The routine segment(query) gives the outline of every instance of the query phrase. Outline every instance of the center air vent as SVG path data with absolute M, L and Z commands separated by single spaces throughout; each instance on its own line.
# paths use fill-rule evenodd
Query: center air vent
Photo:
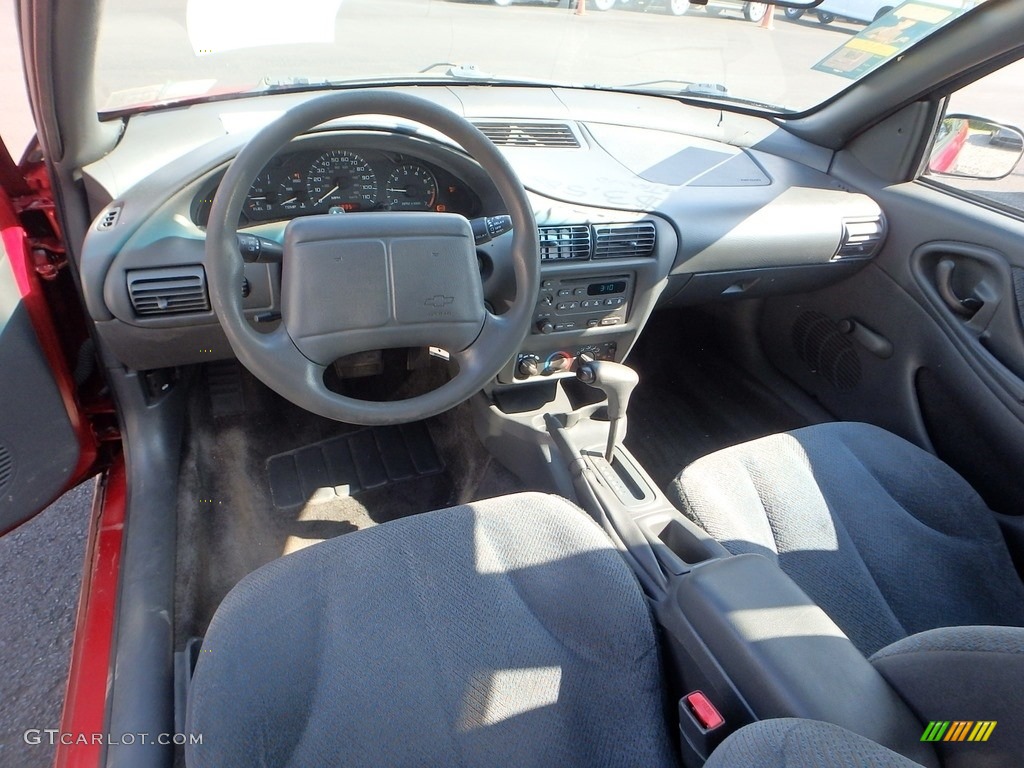
M 866 219 L 843 219 L 843 237 L 838 250 L 832 261 L 851 259 L 864 259 L 872 257 L 877 250 L 885 233 L 884 225 L 880 216 Z
M 594 225 L 595 244 L 593 258 L 598 259 L 644 257 L 652 255 L 655 243 L 655 225 L 650 221 L 625 224 Z
M 569 124 L 549 122 L 475 122 L 476 127 L 496 145 L 504 146 L 550 148 L 579 148 L 581 144 Z
M 590 227 L 586 225 L 568 225 L 564 226 L 542 226 L 538 227 L 541 261 L 565 260 L 584 260 L 590 258 Z
M 199 265 L 137 270 L 128 271 L 126 276 L 129 296 L 135 312 L 141 316 L 157 316 L 175 314 L 207 312 L 210 308 L 204 269 Z

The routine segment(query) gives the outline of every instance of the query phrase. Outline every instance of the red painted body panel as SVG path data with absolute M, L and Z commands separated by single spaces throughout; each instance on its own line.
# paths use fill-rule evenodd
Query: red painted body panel
M 60 728 L 62 734 L 85 735 L 90 743 L 57 744 L 55 768 L 97 768 L 103 755 L 103 746 L 92 742 L 92 734 L 105 734 L 106 705 L 111 667 L 111 656 L 126 504 L 126 482 L 123 458 L 119 456 L 101 480 L 93 510 L 67 688 Z

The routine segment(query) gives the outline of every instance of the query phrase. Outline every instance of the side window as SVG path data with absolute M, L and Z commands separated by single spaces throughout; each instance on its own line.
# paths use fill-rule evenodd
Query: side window
M 34 134 L 35 130 L 26 92 L 14 10 L 15 3 L 11 0 L 0 0 L 0 102 L 3 106 L 0 110 L 0 140 L 4 141 L 15 162 L 19 160 Z
M 945 115 L 933 144 L 924 178 L 1011 209 L 1024 216 L 1024 163 L 1020 160 L 1024 147 L 1024 60 L 1019 60 L 955 92 L 950 96 Z

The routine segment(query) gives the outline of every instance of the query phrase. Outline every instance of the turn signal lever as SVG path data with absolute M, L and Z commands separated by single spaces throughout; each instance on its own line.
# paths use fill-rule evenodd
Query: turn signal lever
M 637 373 L 632 369 L 622 364 L 610 361 L 585 360 L 581 358 L 576 374 L 579 381 L 604 392 L 608 400 L 609 433 L 605 454 L 606 461 L 611 462 L 614 448 L 618 442 L 622 421 L 625 416 L 630 395 L 639 381 Z

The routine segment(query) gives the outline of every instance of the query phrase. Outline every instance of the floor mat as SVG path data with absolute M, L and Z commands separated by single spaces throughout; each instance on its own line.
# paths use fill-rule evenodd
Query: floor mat
M 436 450 L 429 431 L 423 421 L 411 424 L 360 430 L 269 458 L 266 465 L 274 504 L 279 508 L 286 508 L 305 503 L 323 502 L 356 495 L 362 491 L 383 488 L 389 484 L 438 474 L 444 470 L 444 465 Z

